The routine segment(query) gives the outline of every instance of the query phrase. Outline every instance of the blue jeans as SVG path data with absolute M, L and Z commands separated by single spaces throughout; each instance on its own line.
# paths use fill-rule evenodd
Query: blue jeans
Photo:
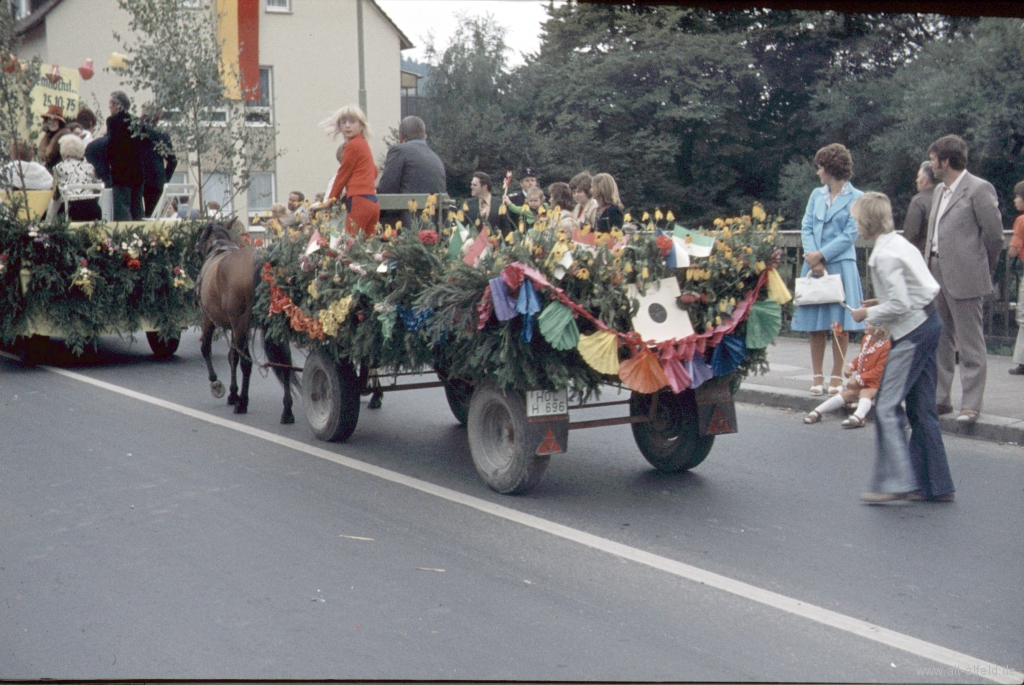
M 901 339 L 893 340 L 876 401 L 876 429 L 877 455 L 871 486 L 872 492 L 901 493 L 922 490 L 925 496 L 934 497 L 954 493 L 953 485 L 936 410 L 936 388 L 937 376 L 936 353 L 942 329 L 942 323 L 937 312 L 932 310 L 924 323 Z M 905 427 L 908 422 L 910 427 L 909 444 Z M 901 405 L 905 401 L 906 411 Z

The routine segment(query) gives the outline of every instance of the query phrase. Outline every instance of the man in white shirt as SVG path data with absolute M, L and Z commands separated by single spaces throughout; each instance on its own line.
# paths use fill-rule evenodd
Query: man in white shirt
M 963 394 L 958 422 L 967 425 L 975 422 L 982 408 L 986 379 L 986 349 L 983 331 L 983 301 L 993 290 L 992 280 L 1002 246 L 1002 219 L 995 190 L 990 183 L 966 171 L 967 145 L 959 136 L 949 135 L 936 140 L 929 148 L 929 159 L 936 178 L 942 182 L 935 190 L 925 250 L 929 268 L 941 287 L 936 303 L 944 327 L 937 352 L 938 380 L 936 396 L 939 414 L 952 412 L 951 386 L 955 370 L 955 353 L 959 351 Z

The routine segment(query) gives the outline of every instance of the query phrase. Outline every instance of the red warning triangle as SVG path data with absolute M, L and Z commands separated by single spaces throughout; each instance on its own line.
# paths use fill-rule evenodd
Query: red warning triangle
M 720 405 L 716 405 L 712 415 L 710 423 L 707 432 L 708 435 L 715 435 L 728 433 L 732 432 L 732 427 L 731 423 Z
M 556 439 L 551 429 L 548 430 L 536 452 L 537 455 L 553 454 L 562 452 L 562 449 Z

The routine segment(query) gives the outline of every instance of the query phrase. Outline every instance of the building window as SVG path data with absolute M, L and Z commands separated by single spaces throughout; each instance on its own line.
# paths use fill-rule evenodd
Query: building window
M 291 11 L 290 4 L 290 0 L 266 0 L 266 10 L 269 12 L 281 12 L 286 13 Z
M 203 182 L 203 201 L 207 204 L 212 201 L 219 203 L 221 212 L 228 214 L 232 211 L 232 197 L 231 186 L 227 175 L 220 172 L 211 172 L 204 174 Z
M 272 71 L 270 67 L 259 67 L 259 100 L 245 101 L 245 121 L 247 125 L 258 126 L 270 126 L 273 122 Z
M 274 202 L 275 172 L 250 172 L 250 183 L 247 194 L 248 211 L 250 215 L 260 212 L 268 211 Z

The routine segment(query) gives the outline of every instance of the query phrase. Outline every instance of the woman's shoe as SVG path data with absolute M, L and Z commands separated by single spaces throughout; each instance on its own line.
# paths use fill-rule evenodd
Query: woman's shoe
M 804 417 L 804 424 L 816 424 L 822 420 L 822 415 L 818 410 L 813 410 Z
M 908 500 L 913 492 L 900 493 L 864 492 L 860 496 L 861 501 L 866 504 L 881 504 L 903 500 Z
M 820 378 L 822 382 L 813 384 L 809 391 L 812 396 L 819 396 L 824 394 L 824 389 L 823 385 L 824 379 L 824 374 L 815 374 L 812 379 L 812 383 L 815 380 Z
M 841 424 L 844 428 L 857 428 L 865 426 L 865 419 L 861 418 L 854 413 L 847 418 L 842 421 Z
M 1012 368 L 1008 370 L 1008 373 L 1012 375 L 1024 375 L 1024 364 L 1018 364 L 1017 366 Z
M 835 395 L 839 393 L 842 389 L 843 379 L 841 376 L 836 376 L 834 375 L 830 377 L 828 392 L 829 395 Z M 838 385 L 834 384 L 835 381 L 839 381 Z

